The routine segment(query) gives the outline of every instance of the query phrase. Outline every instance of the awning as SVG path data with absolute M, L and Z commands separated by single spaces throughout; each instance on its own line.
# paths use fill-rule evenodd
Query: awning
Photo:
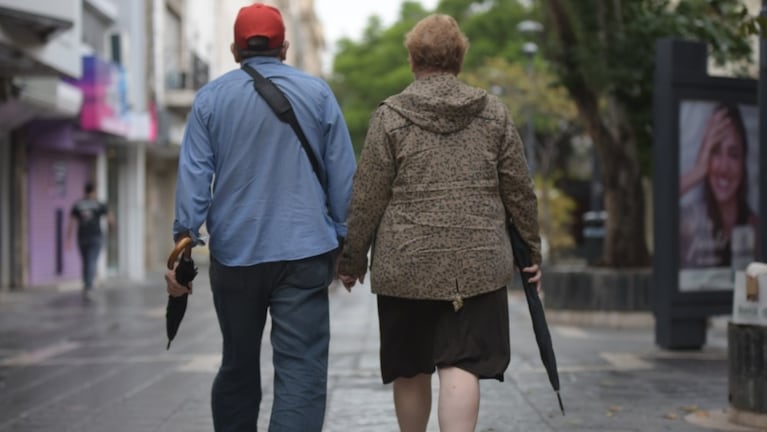
M 0 25 L 28 32 L 36 36 L 42 44 L 46 42 L 58 33 L 72 28 L 74 24 L 72 21 L 56 17 L 39 14 L 11 8 L 0 6 Z
M 77 24 L 82 14 L 81 0 L 23 0 L 10 2 L 6 0 L 0 2 L 0 75 L 6 77 L 24 75 L 63 75 L 78 79 L 83 72 L 78 49 L 80 45 L 81 32 L 77 31 Z

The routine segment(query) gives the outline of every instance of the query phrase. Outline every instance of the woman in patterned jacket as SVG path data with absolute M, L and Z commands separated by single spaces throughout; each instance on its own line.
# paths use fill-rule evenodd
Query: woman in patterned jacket
M 395 409 L 401 431 L 425 432 L 431 407 L 431 376 L 436 368 L 439 379 L 438 419 L 441 431 L 474 431 L 479 411 L 479 379 L 502 379 L 510 359 L 507 285 L 513 278 L 513 257 L 506 224 L 513 221 L 533 252 L 534 265 L 526 269 L 532 282 L 540 284 L 540 246 L 536 196 L 528 172 L 522 143 L 504 104 L 484 90 L 467 86 L 457 79 L 469 43 L 452 17 L 434 14 L 419 22 L 407 35 L 405 43 L 415 80 L 401 93 L 387 98 L 373 114 L 354 181 L 347 237 L 337 273 L 348 290 L 358 281 L 363 282 L 368 267 L 367 254 L 370 247 L 371 288 L 377 296 L 381 340 L 380 357 L 383 383 L 393 383 Z

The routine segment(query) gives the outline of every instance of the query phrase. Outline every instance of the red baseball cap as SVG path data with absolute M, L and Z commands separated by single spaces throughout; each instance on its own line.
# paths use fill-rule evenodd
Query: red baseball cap
M 255 3 L 249 6 L 242 7 L 238 13 L 234 25 L 234 42 L 241 49 L 248 49 L 247 40 L 253 37 L 259 36 L 268 38 L 268 48 L 273 49 L 281 47 L 285 38 L 285 27 L 280 11 L 274 7 L 260 3 Z

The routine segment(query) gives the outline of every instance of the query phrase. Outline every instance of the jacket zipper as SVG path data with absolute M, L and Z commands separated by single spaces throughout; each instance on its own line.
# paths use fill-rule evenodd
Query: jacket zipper
M 456 286 L 456 294 L 454 299 L 452 302 L 453 307 L 455 312 L 459 311 L 463 306 L 463 304 L 464 304 L 462 295 L 461 295 L 457 279 L 456 280 L 455 282 Z

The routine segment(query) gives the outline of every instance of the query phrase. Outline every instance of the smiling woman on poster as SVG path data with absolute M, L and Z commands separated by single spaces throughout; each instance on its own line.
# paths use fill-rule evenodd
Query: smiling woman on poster
M 730 276 L 730 270 L 740 270 L 755 257 L 758 219 L 749 200 L 750 177 L 749 172 L 749 159 L 757 156 L 749 153 L 748 134 L 741 111 L 737 105 L 717 104 L 706 122 L 694 162 L 680 172 L 680 261 L 682 269 L 725 268 Z M 679 130 L 684 131 L 686 127 L 683 115 Z M 695 199 L 684 198 L 699 189 Z

